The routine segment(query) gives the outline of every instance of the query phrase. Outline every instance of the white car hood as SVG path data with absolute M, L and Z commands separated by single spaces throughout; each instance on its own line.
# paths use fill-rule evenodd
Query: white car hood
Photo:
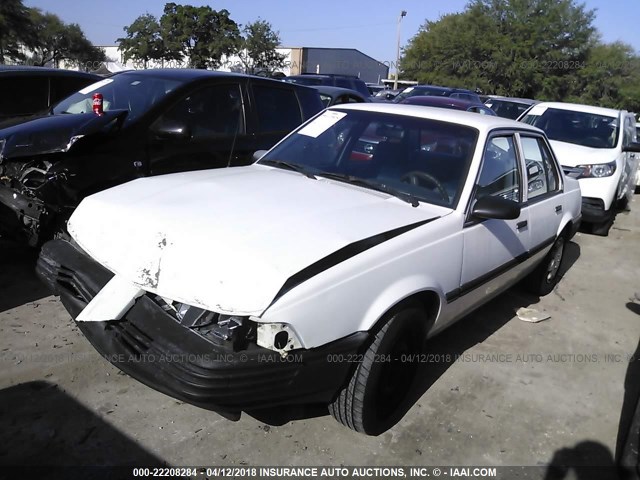
M 599 164 L 608 163 L 615 160 L 617 156 L 618 150 L 616 149 L 593 148 L 554 140 L 549 141 L 560 164 L 564 166 L 574 167 L 580 165 Z
M 313 180 L 294 172 L 258 165 L 184 173 L 139 179 L 93 195 L 83 200 L 70 219 L 67 229 L 82 249 L 111 271 L 145 290 L 167 298 L 217 312 L 244 315 L 259 315 L 267 308 L 288 278 L 306 267 L 349 244 L 378 234 L 450 213 L 451 209 L 425 204 L 417 208 L 385 194 L 325 179 Z

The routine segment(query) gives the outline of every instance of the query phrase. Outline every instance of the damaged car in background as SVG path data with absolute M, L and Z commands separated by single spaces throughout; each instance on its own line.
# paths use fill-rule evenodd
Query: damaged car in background
M 0 227 L 2 235 L 24 238 L 34 247 L 65 231 L 66 221 L 75 207 L 85 196 L 138 177 L 192 170 L 251 164 L 254 150 L 269 148 L 302 122 L 323 109 L 318 93 L 310 88 L 257 77 L 200 70 L 168 69 L 124 72 L 90 85 L 62 101 L 52 109 L 52 114 L 38 117 L 25 123 L 0 130 Z
M 581 221 L 579 182 L 564 176 L 542 130 L 506 119 L 444 109 L 370 103 L 331 107 L 292 133 L 251 166 L 184 173 L 138 179 L 85 198 L 68 222 L 71 239 L 54 239 L 43 246 L 36 271 L 61 300 L 91 344 L 122 371 L 165 394 L 227 416 L 295 404 L 325 404 L 339 422 L 361 433 L 377 435 L 394 425 L 404 413 L 426 340 L 522 279 L 536 295 L 548 294 L 557 283 L 565 246 Z M 375 133 L 376 142 L 362 141 Z M 370 144 L 367 156 L 359 151 Z

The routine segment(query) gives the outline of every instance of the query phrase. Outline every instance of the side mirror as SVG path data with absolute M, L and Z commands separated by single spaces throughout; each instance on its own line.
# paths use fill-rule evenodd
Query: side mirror
M 625 152 L 629 152 L 640 153 L 640 143 L 636 142 L 633 142 L 628 145 L 624 147 L 623 147 L 622 151 Z
M 186 140 L 192 137 L 190 130 L 186 124 L 178 121 L 161 121 L 152 128 L 152 132 L 159 138 L 163 139 Z
M 388 100 L 392 100 L 394 99 L 396 95 L 395 95 L 391 93 L 387 93 L 386 95 L 385 93 L 385 99 Z
M 490 196 L 486 196 L 479 199 L 475 204 L 472 210 L 472 216 L 481 219 L 515 219 L 519 217 L 521 212 L 521 209 L 519 204 L 510 200 L 505 199 L 501 197 Z
M 252 157 L 254 162 L 258 161 L 262 157 L 269 151 L 267 150 L 257 150 L 259 151 L 255 151 Z

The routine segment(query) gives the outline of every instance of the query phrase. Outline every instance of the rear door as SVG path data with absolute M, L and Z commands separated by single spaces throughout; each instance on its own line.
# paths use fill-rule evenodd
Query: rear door
M 524 182 L 526 186 L 524 207 L 529 211 L 530 241 L 531 242 L 530 255 L 544 254 L 554 242 L 558 232 L 563 214 L 562 188 L 561 177 L 557 163 L 551 153 L 551 149 L 543 136 L 532 133 L 521 133 L 517 135 L 519 142 L 522 156 L 524 160 Z
M 255 139 L 255 150 L 269 149 L 290 132 L 302 123 L 304 117 L 301 105 L 295 89 L 282 82 L 282 86 L 277 82 L 267 81 L 263 82 L 255 81 L 251 85 L 252 99 L 252 120 L 250 127 Z
M 200 169 L 217 168 L 250 163 L 252 154 L 255 149 L 253 137 L 247 134 L 246 126 L 245 105 L 246 91 L 240 81 L 225 80 L 221 82 L 196 87 L 170 106 L 152 123 L 149 133 L 149 159 L 150 171 L 152 175 Z

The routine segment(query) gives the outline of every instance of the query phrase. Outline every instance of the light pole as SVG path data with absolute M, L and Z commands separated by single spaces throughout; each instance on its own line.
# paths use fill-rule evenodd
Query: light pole
M 396 70 L 394 84 L 394 91 L 398 88 L 399 64 L 400 58 L 400 44 L 401 28 L 401 24 L 402 18 L 407 15 L 407 11 L 402 10 L 398 18 L 397 31 L 397 47 L 396 66 Z

